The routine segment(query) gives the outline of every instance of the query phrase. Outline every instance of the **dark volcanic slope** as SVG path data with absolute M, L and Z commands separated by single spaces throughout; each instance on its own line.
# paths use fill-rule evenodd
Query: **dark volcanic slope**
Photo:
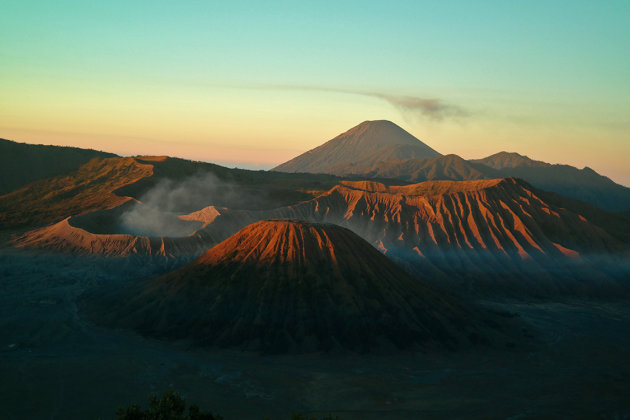
M 210 205 L 249 209 L 274 208 L 312 198 L 319 191 L 329 190 L 339 179 L 331 175 L 299 174 L 231 169 L 208 163 L 196 162 L 175 158 L 143 156 L 118 158 L 94 159 L 72 172 L 52 178 L 38 180 L 0 197 L 0 230 L 40 226 L 97 210 L 108 209 L 121 205 L 133 198 L 143 202 L 156 189 L 162 192 L 164 210 L 180 213 L 189 213 Z M 127 233 L 111 231 L 108 233 Z M 169 210 L 168 205 L 175 207 Z
M 470 160 L 470 162 L 478 163 L 497 170 L 520 167 L 528 167 L 532 168 L 537 167 L 546 167 L 551 166 L 551 164 L 541 161 L 534 160 L 526 156 L 511 152 L 505 152 L 503 151 L 482 159 Z
M 628 261 L 630 254 L 630 221 L 623 216 L 606 212 L 588 204 L 536 189 L 521 180 L 505 179 L 469 181 L 433 181 L 403 186 L 389 186 L 372 181 L 353 182 L 345 181 L 315 198 L 290 206 L 267 210 L 236 210 L 212 206 L 179 218 L 189 222 L 195 222 L 202 227 L 191 236 L 152 242 L 147 238 L 129 235 L 110 235 L 93 227 L 107 226 L 107 220 L 103 220 L 95 213 L 61 222 L 56 225 L 27 233 L 15 241 L 15 245 L 84 253 L 97 253 L 109 255 L 150 254 L 173 256 L 203 247 L 209 248 L 250 223 L 269 218 L 287 218 L 331 223 L 347 227 L 390 256 L 406 260 L 420 273 L 432 273 L 437 269 L 453 281 L 460 282 L 466 279 L 502 284 L 516 293 L 515 286 L 530 293 L 558 287 L 568 291 L 576 289 L 570 283 L 579 278 L 590 282 L 605 278 L 621 279 L 627 271 L 617 271 L 619 261 Z
M 297 205 L 265 213 L 224 211 L 208 225 L 235 225 L 272 217 L 297 218 L 346 226 L 391 257 L 406 261 L 407 268 L 421 275 L 437 269 L 447 276 L 430 276 L 439 282 L 445 278 L 456 287 L 485 293 L 489 291 L 513 295 L 548 295 L 556 292 L 588 294 L 620 290 L 618 284 L 627 284 L 630 249 L 630 223 L 622 216 L 609 213 L 582 202 L 539 190 L 519 179 L 505 179 L 470 181 L 433 181 L 403 186 L 387 186 L 374 182 L 345 182 L 314 199 Z
M 144 334 L 171 339 L 190 339 L 202 345 L 232 346 L 274 352 L 326 350 L 340 347 L 360 351 L 393 344 L 401 348 L 419 345 L 453 348 L 497 336 L 484 323 L 495 322 L 493 315 L 472 309 L 452 298 L 445 297 L 408 274 L 350 230 L 333 225 L 315 224 L 292 220 L 265 220 L 248 226 L 202 255 L 196 262 L 155 280 L 145 281 L 130 292 L 119 294 L 92 307 L 92 315 L 98 321 L 111 325 L 133 328 Z
M 630 209 L 630 188 L 617 184 L 607 177 L 599 174 L 592 169 L 587 167 L 580 169 L 568 165 L 552 164 L 534 160 L 516 153 L 501 152 L 483 159 L 469 161 L 474 164 L 481 164 L 496 171 L 499 176 L 506 177 L 508 176 L 522 178 L 536 187 L 590 203 L 608 211 L 620 211 Z
M 441 180 L 464 181 L 496 178 L 500 177 L 497 171 L 482 165 L 471 163 L 456 155 L 451 154 L 429 159 L 423 159 L 381 160 L 374 164 L 366 170 L 366 165 L 358 165 L 350 169 L 349 175 L 359 175 L 367 178 L 398 179 L 414 183 L 435 180 Z
M 630 189 L 618 184 L 589 168 L 579 169 L 568 165 L 552 164 L 534 160 L 516 153 L 501 152 L 486 158 L 467 161 L 456 155 L 449 155 L 428 159 L 404 159 L 390 158 L 386 153 L 381 153 L 352 165 L 347 165 L 334 173 L 359 177 L 385 179 L 398 179 L 408 182 L 420 182 L 432 180 L 446 180 L 461 181 L 513 177 L 522 179 L 536 187 L 590 203 L 608 211 L 618 211 L 630 209 Z
M 383 160 L 417 158 L 431 158 L 440 156 L 440 154 L 392 122 L 383 120 L 381 121 L 366 121 L 318 147 L 307 152 L 273 169 L 274 171 L 289 172 L 327 173 L 340 175 L 355 172 L 360 168 L 366 170 L 376 163 Z
M 88 149 L 20 143 L 0 138 L 0 196 L 36 180 L 56 176 L 73 171 L 94 158 L 102 158 L 115 157 L 115 154 Z
M 622 211 L 630 209 L 630 189 L 619 184 L 587 167 L 580 169 L 568 165 L 552 164 L 534 160 L 516 153 L 501 152 L 485 158 L 467 161 L 455 155 L 443 156 L 390 121 L 366 121 L 318 147 L 276 167 L 273 171 L 296 173 L 301 172 L 329 174 L 375 179 L 397 179 L 414 183 L 430 180 L 453 180 L 462 181 L 511 177 L 520 178 L 536 187 L 590 203 L 608 211 Z
M 114 193 L 117 189 L 146 177 L 150 177 L 153 173 L 153 165 L 141 163 L 131 157 L 119 158 L 94 159 L 83 165 L 77 170 L 70 173 L 52 178 L 39 180 L 10 193 L 0 196 L 0 230 L 16 228 L 24 226 L 37 226 L 66 219 L 67 217 L 95 210 L 112 208 L 127 202 L 131 198 L 121 196 Z
M 518 260 L 547 256 L 574 256 L 578 254 L 627 252 L 630 242 L 627 222 L 621 217 L 600 210 L 585 203 L 538 190 L 517 178 L 468 181 L 432 181 L 402 186 L 387 186 L 377 182 L 366 181 L 354 182 L 345 181 L 328 192 L 310 201 L 275 211 L 277 216 L 305 218 L 347 226 L 372 243 L 382 243 L 387 249 L 416 248 L 422 255 L 455 251 L 462 256 L 488 252 Z

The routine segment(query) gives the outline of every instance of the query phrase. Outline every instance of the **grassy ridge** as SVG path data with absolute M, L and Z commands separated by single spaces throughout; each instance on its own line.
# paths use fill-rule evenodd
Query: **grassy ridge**
M 95 157 L 102 158 L 115 157 L 115 154 L 88 149 L 70 147 L 39 145 L 20 143 L 0 138 L 0 195 L 3 195 L 37 180 L 62 175 L 75 170 Z

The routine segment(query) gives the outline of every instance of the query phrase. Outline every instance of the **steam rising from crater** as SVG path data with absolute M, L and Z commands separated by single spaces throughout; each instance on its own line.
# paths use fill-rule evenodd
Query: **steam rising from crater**
M 239 189 L 232 183 L 220 180 L 210 172 L 189 177 L 180 181 L 168 179 L 161 180 L 152 188 L 140 197 L 139 202 L 120 216 L 121 231 L 133 234 L 147 236 L 167 236 L 171 237 L 188 236 L 201 227 L 199 222 L 182 220 L 178 216 L 215 204 L 244 202 L 246 198 L 244 194 L 239 194 Z

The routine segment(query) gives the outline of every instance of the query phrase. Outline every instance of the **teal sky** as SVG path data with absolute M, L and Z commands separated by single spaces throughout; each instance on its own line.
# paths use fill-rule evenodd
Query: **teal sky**
M 630 1 L 564 1 L 256 2 L 166 1 L 26 1 L 2 1 L 0 28 L 0 136 L 22 141 L 95 147 L 121 153 L 161 153 L 208 160 L 276 164 L 321 143 L 366 119 L 391 119 L 442 153 L 457 153 L 466 158 L 480 157 L 502 150 L 516 151 L 541 160 L 591 167 L 621 183 L 630 185 L 630 53 Z M 429 110 L 420 103 L 428 99 L 438 106 Z

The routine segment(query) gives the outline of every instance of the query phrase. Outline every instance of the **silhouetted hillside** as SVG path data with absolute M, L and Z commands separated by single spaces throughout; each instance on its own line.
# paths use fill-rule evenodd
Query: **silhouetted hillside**
M 485 165 L 493 169 L 502 177 L 510 176 L 524 179 L 535 187 L 587 202 L 609 211 L 620 211 L 630 209 L 630 189 L 616 183 L 609 178 L 599 174 L 589 167 L 581 169 L 568 165 L 554 164 L 531 160 L 527 157 L 514 153 L 501 152 L 486 158 L 472 161 L 471 162 Z
M 299 174 L 224 168 L 218 165 L 175 158 L 139 156 L 119 158 L 95 159 L 66 174 L 33 182 L 0 197 L 0 230 L 30 226 L 40 226 L 91 211 L 116 207 L 131 199 L 142 200 L 152 199 L 154 207 L 160 207 L 164 210 L 185 213 L 194 211 L 212 204 L 234 208 L 252 209 L 271 208 L 287 205 L 312 198 L 316 194 L 327 190 L 339 182 L 339 178 L 331 175 Z M 175 190 L 180 194 L 173 194 L 171 190 Z
M 37 180 L 61 175 L 75 170 L 95 157 L 101 158 L 114 157 L 115 154 L 88 149 L 84 149 L 73 147 L 67 147 L 29 144 L 0 139 L 0 196 Z
M 468 180 L 491 179 L 501 177 L 498 172 L 482 165 L 471 163 L 454 154 L 427 159 L 381 160 L 374 164 L 366 170 L 366 165 L 359 165 L 355 168 L 350 168 L 348 174 L 369 178 L 397 179 L 414 183 L 435 180 L 444 180 L 463 181 Z

